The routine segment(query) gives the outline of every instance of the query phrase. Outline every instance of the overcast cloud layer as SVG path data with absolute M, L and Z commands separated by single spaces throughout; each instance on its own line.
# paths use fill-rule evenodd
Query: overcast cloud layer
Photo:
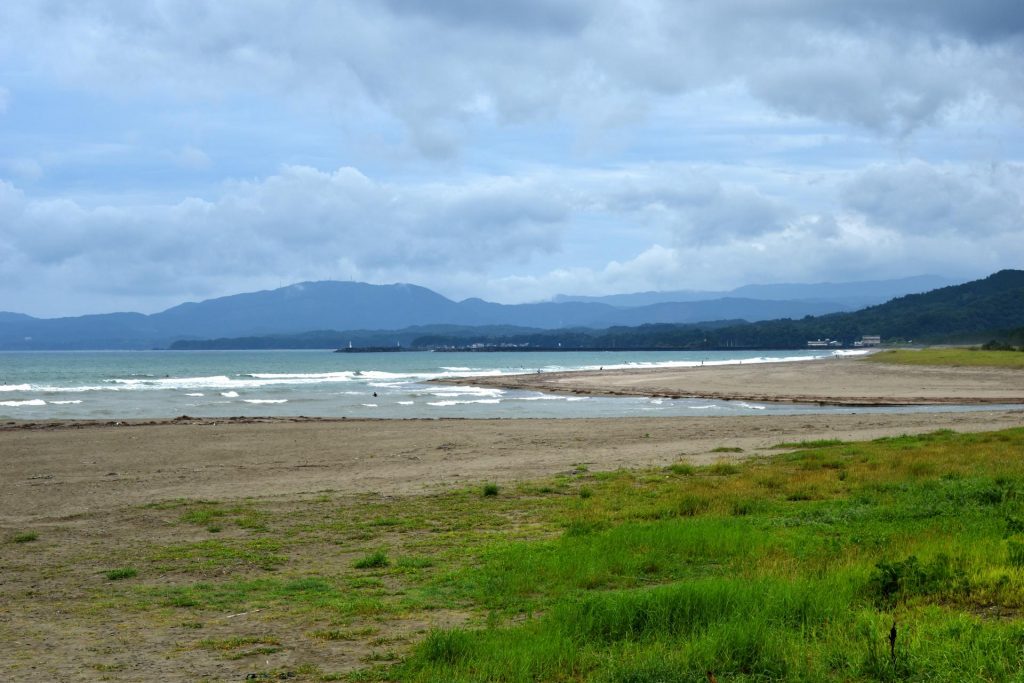
M 949 0 L 627 2 L 532 0 L 492 3 L 458 0 L 243 1 L 27 0 L 0 5 L 0 309 L 45 316 L 121 310 L 157 311 L 174 303 L 316 279 L 415 282 L 457 299 L 472 296 L 508 302 L 544 299 L 557 293 L 598 294 L 654 289 L 725 288 L 756 282 L 871 279 L 933 273 L 965 279 L 1024 264 L 1024 18 L 1018 0 L 967 3 Z

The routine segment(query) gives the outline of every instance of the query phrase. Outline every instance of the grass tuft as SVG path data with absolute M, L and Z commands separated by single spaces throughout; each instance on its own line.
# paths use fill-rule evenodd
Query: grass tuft
M 135 577 L 138 573 L 136 569 L 129 567 L 119 568 L 110 570 L 105 573 L 106 578 L 111 581 L 123 580 Z
M 353 563 L 353 567 L 357 569 L 380 568 L 386 567 L 391 563 L 383 550 L 378 550 L 361 558 Z

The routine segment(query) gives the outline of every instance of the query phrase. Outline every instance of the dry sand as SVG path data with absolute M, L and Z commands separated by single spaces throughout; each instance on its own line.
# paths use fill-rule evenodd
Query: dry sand
M 460 379 L 454 383 L 590 395 L 631 395 L 679 398 L 683 397 L 860 406 L 963 404 L 1024 404 L 1024 372 L 1014 369 L 974 367 L 894 365 L 847 358 L 841 359 L 720 366 L 587 371 Z
M 585 462 L 593 470 L 664 465 L 684 458 L 700 463 L 723 457 L 709 451 L 720 446 L 740 447 L 750 455 L 780 442 L 827 438 L 855 440 L 949 428 L 961 431 L 981 431 L 1024 425 L 1024 411 L 980 411 L 956 413 L 868 414 L 675 418 L 560 419 L 548 420 L 236 420 L 189 420 L 142 424 L 41 425 L 0 429 L 0 529 L 48 522 L 140 504 L 178 498 L 259 498 L 325 490 L 352 493 L 412 494 L 465 483 L 543 478 Z

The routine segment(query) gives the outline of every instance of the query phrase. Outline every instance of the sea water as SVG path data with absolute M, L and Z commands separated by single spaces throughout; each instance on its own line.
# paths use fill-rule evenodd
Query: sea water
M 448 377 L 487 376 L 589 369 L 672 367 L 808 360 L 833 356 L 836 352 L 826 350 L 769 352 L 513 352 L 448 353 L 432 352 L 340 353 L 305 351 L 121 351 L 99 352 L 0 352 L 0 420 L 169 418 L 184 415 L 200 417 L 258 416 L 299 416 L 363 418 L 514 418 L 718 415 L 812 412 L 864 412 L 876 409 L 809 406 L 700 399 L 568 396 L 529 391 L 428 383 Z

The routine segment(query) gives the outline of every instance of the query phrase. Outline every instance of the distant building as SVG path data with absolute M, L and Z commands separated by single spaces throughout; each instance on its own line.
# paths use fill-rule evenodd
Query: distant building
M 854 342 L 854 347 L 873 347 L 881 345 L 881 337 L 878 335 L 863 335 L 860 340 Z

